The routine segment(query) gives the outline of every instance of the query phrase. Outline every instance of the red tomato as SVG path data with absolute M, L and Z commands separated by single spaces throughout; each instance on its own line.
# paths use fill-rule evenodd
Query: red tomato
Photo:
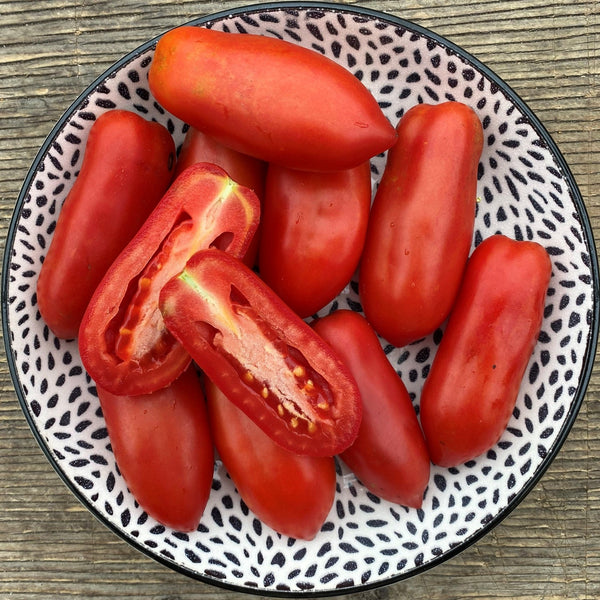
M 267 165 L 262 161 L 224 146 L 209 136 L 194 128 L 190 127 L 186 135 L 180 151 L 175 170 L 176 177 L 191 165 L 202 162 L 215 164 L 225 170 L 230 177 L 238 183 L 253 190 L 260 199 L 264 196 L 265 180 Z
M 370 164 L 367 162 L 353 169 L 331 173 L 320 173 L 292 170 L 274 165 L 269 165 L 262 219 L 262 233 L 259 256 L 260 275 L 284 301 L 303 318 L 312 315 L 336 297 L 348 283 L 356 270 L 364 244 L 371 202 L 371 187 Z
M 212 163 L 224 169 L 231 178 L 238 183 L 253 190 L 261 202 L 264 197 L 265 179 L 267 166 L 264 162 L 226 147 L 210 137 L 192 127 L 188 130 L 180 151 L 175 171 L 175 177 L 193 164 L 200 162 Z M 250 266 L 254 265 L 257 257 L 259 240 L 259 230 L 257 230 L 253 238 L 249 248 L 244 258 L 244 262 Z
M 244 256 L 259 220 L 259 201 L 252 191 L 234 182 L 217 166 L 200 163 L 187 168 L 176 180 L 133 239 L 110 267 L 90 301 L 80 328 L 79 347 L 83 363 L 90 376 L 99 385 L 115 394 L 130 395 L 149 393 L 167 385 L 183 371 L 191 360 L 188 354 L 166 329 L 158 305 L 159 293 L 164 283 L 183 269 L 188 258 L 200 249 L 217 246 L 239 257 Z
M 317 52 L 279 39 L 259 35 L 226 33 L 201 27 L 182 26 L 165 33 L 158 42 L 149 72 L 149 83 L 152 94 L 163 107 L 185 122 L 213 137 L 226 146 L 266 161 L 304 170 L 334 171 L 357 166 L 390 147 L 396 138 L 396 132 L 367 88 L 345 68 Z
M 359 292 L 364 313 L 377 332 L 395 346 L 403 346 L 431 333 L 446 320 L 454 302 L 472 243 L 476 202 L 477 172 L 483 137 L 481 123 L 472 109 L 458 102 L 448 102 L 438 105 L 416 105 L 402 117 L 398 126 L 398 141 L 390 151 L 382 179 L 374 199 L 359 276 Z
M 187 264 L 183 272 L 166 284 L 160 295 L 160 305 L 166 325 L 212 381 L 267 434 L 288 451 L 315 456 L 331 456 L 340 452 L 353 442 L 357 434 L 361 416 L 360 396 L 354 380 L 335 352 L 262 281 L 256 273 L 230 255 L 217 249 L 197 252 Z
M 291 453 L 279 446 L 236 406 L 225 397 L 212 382 L 207 381 L 206 386 L 210 426 L 218 453 L 241 497 L 252 512 L 264 523 L 278 532 L 289 537 L 310 540 L 314 538 L 323 524 L 333 504 L 336 486 L 335 462 L 333 457 L 319 457 L 303 456 Z
M 357 382 L 361 395 L 363 410 L 363 416 L 358 435 L 355 442 L 339 456 L 370 491 L 384 499 L 407 506 L 418 508 L 422 505 L 423 495 L 428 484 L 430 473 L 430 461 L 424 438 L 410 396 L 400 377 L 389 361 L 375 332 L 363 316 L 350 310 L 339 310 L 314 322 L 313 327 L 318 334 L 333 347 L 348 367 Z
M 125 110 L 111 110 L 99 116 L 92 126 L 86 144 L 81 169 L 60 211 L 51 243 L 42 265 L 37 285 L 37 301 L 42 318 L 57 337 L 69 339 L 77 337 L 80 322 L 93 292 L 111 263 L 130 240 L 163 195 L 172 179 L 175 156 L 174 142 L 166 128 L 157 123 L 147 121 L 136 114 Z
M 432 461 L 441 466 L 454 466 L 472 459 L 487 451 L 500 439 L 512 414 L 522 379 L 540 330 L 551 272 L 551 262 L 545 248 L 534 242 L 512 240 L 502 235 L 494 235 L 481 243 L 471 255 L 459 294 L 423 389 L 420 404 L 420 416 Z
M 114 395 L 98 386 L 97 391 L 117 465 L 135 499 L 148 514 L 163 524 L 181 531 L 190 531 L 196 529 L 208 501 L 214 473 L 214 452 L 202 388 L 195 370 L 191 367 L 169 386 L 151 394 L 132 397 Z

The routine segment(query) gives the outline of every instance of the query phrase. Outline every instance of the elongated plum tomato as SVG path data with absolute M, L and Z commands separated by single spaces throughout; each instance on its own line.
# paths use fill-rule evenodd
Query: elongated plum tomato
M 189 257 L 200 249 L 215 246 L 241 258 L 246 252 L 258 223 L 260 211 L 259 202 L 254 192 L 236 183 L 220 167 L 200 162 L 187 168 L 175 181 L 136 235 L 110 267 L 92 297 L 81 324 L 79 339 L 80 354 L 85 368 L 96 383 L 114 394 L 129 395 L 149 393 L 167 385 L 183 371 L 191 360 L 190 356 L 165 327 L 158 305 L 160 290 L 165 283 L 183 269 Z
M 374 330 L 361 314 L 343 308 L 313 322 L 314 330 L 336 350 L 355 378 L 361 394 L 363 417 L 356 441 L 339 456 L 370 491 L 384 499 L 403 505 L 418 508 L 422 505 L 423 497 L 430 475 L 430 460 L 422 431 L 409 394 L 400 377 L 389 361 Z
M 223 463 L 241 497 L 252 512 L 265 524 L 279 533 L 294 538 L 312 540 L 321 528 L 333 504 L 336 484 L 335 462 L 333 457 L 320 457 L 304 456 L 289 452 L 276 443 L 236 406 L 211 382 L 207 380 L 206 387 L 209 421 L 216 448 Z
M 362 414 L 359 391 L 353 378 L 336 353 L 261 280 L 257 274 L 240 261 L 217 248 L 197 252 L 188 262 L 184 270 L 165 285 L 160 293 L 160 306 L 166 326 L 218 388 L 276 442 L 291 452 L 316 456 L 332 456 L 346 449 L 356 438 Z
M 128 487 L 139 504 L 149 515 L 165 525 L 180 531 L 190 531 L 196 529 L 206 506 L 212 483 L 214 467 L 214 451 L 202 387 L 194 368 L 190 367 L 183 374 L 167 387 L 147 395 L 132 396 L 117 396 L 97 386 L 97 391 L 115 459 Z
M 195 26 L 182 26 L 166 32 L 158 42 L 148 75 L 151 92 L 163 107 L 185 122 L 211 136 L 226 146 L 268 162 L 302 170 L 333 171 L 355 167 L 389 148 L 396 140 L 396 132 L 367 88 L 349 71 L 339 64 L 316 51 L 276 38 L 259 35 L 228 33 Z
M 476 114 L 470 107 L 458 102 L 446 102 L 438 105 L 415 105 L 401 118 L 398 127 L 398 141 L 390 151 L 382 178 L 374 199 L 360 268 L 359 293 L 365 315 L 377 332 L 393 345 L 402 346 L 430 334 L 446 320 L 454 302 L 472 244 L 477 190 L 477 171 L 483 143 L 482 126 Z
M 149 121 L 130 111 L 115 109 L 101 114 L 92 125 L 86 142 L 81 168 L 61 208 L 51 242 L 41 268 L 37 286 L 37 301 L 42 318 L 57 338 L 76 339 L 82 318 L 90 298 L 109 266 L 134 235 L 161 198 L 172 180 L 175 161 L 175 145 L 168 130 L 158 123 Z
M 187 132 L 180 150 L 175 170 L 175 178 L 190 166 L 199 162 L 212 163 L 222 168 L 235 182 L 254 191 L 260 201 L 262 207 L 265 191 L 266 163 L 255 158 L 236 151 L 221 144 L 211 137 L 191 126 Z M 244 257 L 244 262 L 250 266 L 255 264 L 258 252 L 261 224 L 260 224 Z
M 484 240 L 475 250 L 469 260 L 459 294 L 422 391 L 420 406 L 421 421 L 432 461 L 441 466 L 456 466 L 476 457 L 493 447 L 504 432 L 514 409 L 521 383 L 540 331 L 552 268 L 550 259 L 545 249 L 536 242 L 516 241 L 498 234 Z
M 269 166 L 261 221 L 262 229 L 259 258 L 260 275 L 284 301 L 303 318 L 312 315 L 336 297 L 348 283 L 355 272 L 363 249 L 371 203 L 371 180 L 370 165 L 367 161 L 356 168 L 332 173 L 320 173 L 292 170 L 274 165 Z

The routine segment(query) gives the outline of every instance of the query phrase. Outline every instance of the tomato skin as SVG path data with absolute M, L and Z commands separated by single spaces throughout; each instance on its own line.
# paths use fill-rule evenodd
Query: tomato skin
M 420 405 L 420 416 L 432 461 L 441 466 L 456 466 L 474 458 L 490 449 L 501 437 L 513 412 L 521 382 L 541 328 L 546 296 L 552 269 L 550 258 L 544 248 L 535 242 L 519 241 L 497 234 L 483 241 L 474 251 L 469 261 L 457 300 L 423 388 Z
M 226 33 L 201 27 L 183 26 L 167 31 L 159 40 L 149 72 L 149 84 L 153 95 L 164 108 L 179 118 L 231 148 L 269 162 L 303 170 L 333 171 L 354 167 L 389 148 L 395 140 L 396 133 L 369 90 L 345 68 L 315 51 L 275 38 L 259 35 Z
M 478 163 L 482 150 L 483 136 L 481 123 L 472 109 L 459 102 L 447 102 L 437 105 L 417 105 L 407 111 L 398 124 L 398 141 L 389 152 L 386 167 L 374 199 L 359 275 L 359 293 L 365 315 L 380 335 L 396 346 L 403 346 L 431 333 L 446 320 L 453 304 L 471 247 L 474 227 Z
M 91 298 L 80 327 L 79 346 L 82 361 L 91 378 L 100 386 L 117 395 L 132 395 L 149 393 L 169 384 L 187 367 L 192 358 L 166 329 L 158 306 L 159 294 L 163 284 L 183 269 L 188 258 L 199 249 L 216 245 L 240 258 L 245 254 L 258 224 L 260 209 L 259 201 L 254 192 L 234 182 L 220 167 L 205 163 L 189 166 L 174 182 L 135 236 L 110 267 Z
M 361 394 L 363 417 L 356 441 L 339 456 L 370 491 L 386 500 L 406 506 L 420 508 L 430 475 L 430 458 L 416 413 L 406 387 L 388 359 L 374 330 L 362 315 L 351 310 L 341 309 L 313 322 L 314 330 L 336 350 L 355 378 Z
M 371 186 L 370 163 L 366 162 L 353 169 L 330 173 L 320 173 L 292 170 L 274 165 L 268 167 L 262 219 L 262 234 L 259 255 L 259 268 L 261 276 L 284 301 L 303 318 L 315 313 L 336 297 L 347 284 L 357 269 L 365 239 L 371 202 Z
M 265 181 L 267 166 L 264 162 L 226 147 L 197 129 L 190 127 L 186 134 L 180 151 L 175 170 L 175 178 L 191 165 L 201 162 L 216 164 L 227 172 L 234 181 L 254 191 L 262 204 L 265 192 Z M 255 265 L 260 237 L 260 224 L 245 255 L 244 262 L 250 266 Z
M 76 338 L 81 320 L 93 292 L 111 263 L 134 235 L 165 192 L 172 179 L 175 159 L 175 145 L 168 130 L 160 124 L 148 121 L 133 112 L 115 109 L 100 115 L 90 129 L 80 170 L 61 208 L 52 240 L 41 268 L 37 285 L 37 300 L 41 316 L 54 334 L 59 338 L 70 339 Z
M 362 413 L 359 391 L 350 373 L 334 351 L 263 282 L 254 271 L 235 258 L 216 248 L 197 252 L 188 262 L 184 270 L 163 287 L 160 296 L 160 306 L 166 326 L 187 350 L 199 366 L 227 397 L 238 406 L 276 442 L 291 452 L 315 456 L 333 456 L 348 447 L 357 435 Z
M 298 455 L 287 451 L 277 444 L 235 405 L 210 381 L 206 381 L 207 404 L 210 425 L 217 451 L 244 502 L 261 521 L 279 533 L 293 538 L 310 540 L 314 538 L 323 524 L 333 504 L 336 486 L 335 461 L 333 457 L 315 457 Z
M 213 138 L 190 126 L 187 132 L 182 145 L 176 165 L 175 172 L 175 178 L 191 165 L 201 162 L 215 164 L 225 170 L 230 177 L 238 183 L 253 190 L 260 199 L 264 196 L 265 180 L 267 165 L 262 161 L 236 151 L 221 144 Z
M 136 396 L 117 396 L 97 386 L 97 391 L 115 459 L 128 487 L 142 508 L 151 516 L 163 524 L 180 531 L 191 531 L 197 528 L 210 494 L 214 469 L 214 451 L 203 391 L 194 368 L 190 367 L 169 386 L 151 394 Z

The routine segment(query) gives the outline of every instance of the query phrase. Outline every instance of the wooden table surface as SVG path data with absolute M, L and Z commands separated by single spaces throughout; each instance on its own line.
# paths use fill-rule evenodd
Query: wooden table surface
M 33 438 L 12 387 L 5 355 L 0 356 L 0 598 L 8 600 L 75 598 L 147 598 L 155 600 L 187 600 L 198 598 L 228 600 L 241 595 L 193 581 L 165 568 L 129 546 L 87 512 L 61 482 Z M 527 102 L 559 145 L 580 187 L 597 239 L 600 232 L 600 2 L 577 0 L 362 0 L 361 5 L 409 19 L 450 39 L 486 63 Z M 412 579 L 362 594 L 363 598 L 449 600 L 455 599 L 590 600 L 600 597 L 600 370 L 596 367 L 579 417 L 562 450 L 538 485 L 510 516 L 483 539 L 448 562 Z M 236 6 L 241 2 L 169 0 L 0 0 L 0 206 L 2 247 L 21 184 L 37 151 L 56 121 L 80 92 L 121 56 L 170 27 L 201 15 Z

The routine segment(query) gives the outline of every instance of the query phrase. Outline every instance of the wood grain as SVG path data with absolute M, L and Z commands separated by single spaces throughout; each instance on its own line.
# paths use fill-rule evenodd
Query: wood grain
M 154 600 L 233 599 L 240 594 L 192 581 L 169 570 L 128 546 L 84 509 L 62 483 L 38 447 L 21 412 L 10 378 L 5 355 L 0 355 L 0 598 L 15 600 L 82 598 L 150 598 Z M 406 18 L 441 34 L 471 53 L 502 77 L 539 116 L 565 157 L 580 187 L 596 236 L 600 233 L 600 10 L 598 1 L 563 0 L 403 0 L 363 0 L 360 5 Z M 600 597 L 600 371 L 596 365 L 580 415 L 563 448 L 541 481 L 515 511 L 487 536 L 450 561 L 409 580 L 362 594 L 366 599 L 491 600 L 593 600 Z M 240 2 L 168 0 L 78 0 L 19 0 L 0 3 L 0 235 L 3 247 L 12 212 L 27 170 L 53 125 L 84 88 L 120 57 L 170 27 L 207 13 L 230 9 Z

